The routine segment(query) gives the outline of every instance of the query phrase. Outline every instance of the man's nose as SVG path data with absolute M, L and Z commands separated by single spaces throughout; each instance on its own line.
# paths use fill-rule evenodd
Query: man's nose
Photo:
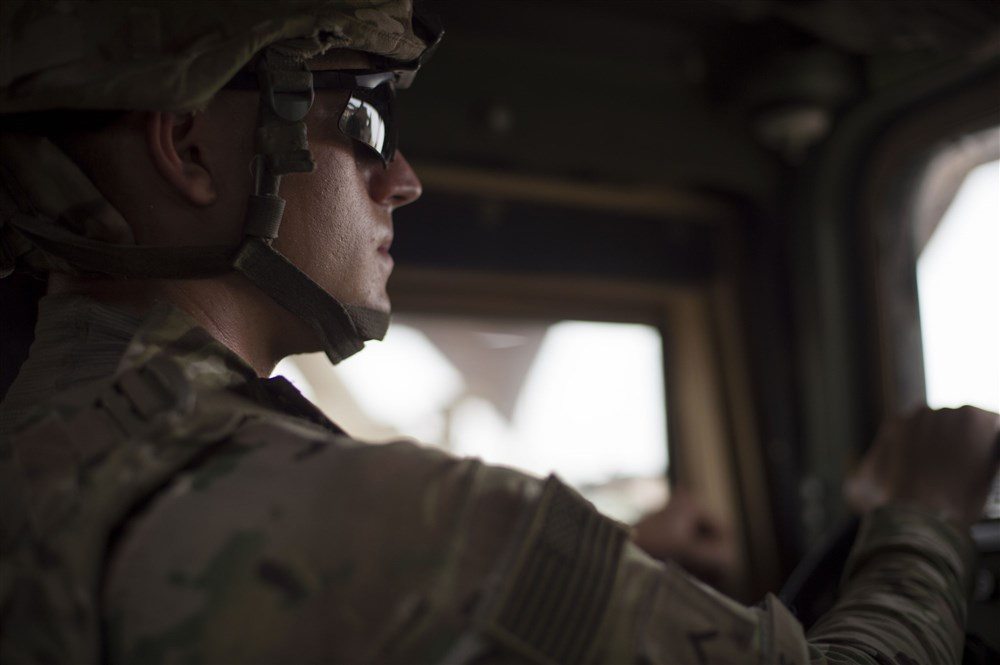
M 408 204 L 418 199 L 422 192 L 422 184 L 414 171 L 401 152 L 397 152 L 392 162 L 385 168 L 375 168 L 371 182 L 371 196 L 373 200 L 380 204 L 394 209 Z

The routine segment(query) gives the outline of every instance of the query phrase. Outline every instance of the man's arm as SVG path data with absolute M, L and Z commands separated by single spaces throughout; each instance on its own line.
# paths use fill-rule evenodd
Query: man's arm
M 868 512 L 846 568 L 839 602 L 803 638 L 799 624 L 777 600 L 770 597 L 754 616 L 706 589 L 701 595 L 687 589 L 692 585 L 679 580 L 662 583 L 685 589 L 688 609 L 676 593 L 661 600 L 663 614 L 657 623 L 672 623 L 669 641 L 658 637 L 655 625 L 643 631 L 650 645 L 665 641 L 670 654 L 659 662 L 735 662 L 908 664 L 960 662 L 963 647 L 967 581 L 975 554 L 966 531 L 979 517 L 1000 459 L 997 415 L 970 407 L 954 410 L 931 411 L 927 408 L 885 426 L 848 487 L 848 496 L 855 508 Z M 713 629 L 711 616 L 716 616 L 720 625 Z M 668 569 L 667 579 L 680 576 Z
M 938 663 L 938 655 L 961 653 L 962 579 L 967 573 L 960 539 L 918 510 L 883 509 L 868 518 L 851 561 L 842 604 L 825 617 L 807 641 L 796 619 L 772 596 L 759 608 L 747 608 L 695 580 L 673 563 L 658 563 L 625 539 L 628 533 L 554 478 L 543 484 L 512 470 L 486 466 L 407 444 L 368 446 L 337 437 L 320 440 L 303 439 L 293 429 L 261 424 L 246 428 L 225 451 L 162 494 L 132 522 L 118 547 L 106 581 L 104 604 L 114 660 L 124 662 L 352 661 L 357 662 L 506 662 L 781 663 L 836 662 L 904 665 L 899 652 L 919 663 Z M 898 636 L 884 628 L 898 625 Z
M 970 540 L 961 534 L 978 516 L 996 468 L 997 415 L 973 409 L 938 412 L 923 411 L 889 428 L 881 435 L 865 463 L 862 477 L 873 500 L 847 565 L 839 602 L 805 637 L 801 625 L 777 599 L 770 595 L 759 608 L 746 608 L 691 578 L 675 565 L 655 562 L 629 542 L 618 561 L 616 582 L 600 630 L 580 633 L 577 638 L 593 645 L 588 653 L 592 662 L 714 663 L 850 663 L 879 665 L 940 664 L 960 662 L 964 637 L 965 591 L 973 554 Z M 530 636 L 518 641 L 516 634 L 503 650 L 508 660 L 511 648 L 528 662 L 560 662 L 538 651 Z M 561 619 L 541 600 L 538 607 L 524 609 L 558 626 Z M 546 550 L 543 534 L 524 549 Z
M 801 625 L 776 597 L 769 595 L 759 607 L 747 608 L 691 577 L 676 564 L 655 562 L 632 543 L 625 544 L 614 589 L 600 632 L 578 635 L 578 639 L 594 642 L 588 661 L 707 665 L 757 663 L 786 665 L 815 664 L 902 665 L 959 663 L 964 639 L 965 581 L 969 568 L 969 542 L 947 525 L 926 514 L 903 507 L 887 506 L 867 516 L 848 564 L 840 602 L 805 636 Z M 524 662 L 547 662 L 524 649 L 514 648 Z M 510 643 L 495 655 L 497 662 L 510 662 Z M 547 617 L 546 622 L 559 623 L 559 617 Z
M 920 511 L 898 506 L 878 509 L 866 518 L 845 572 L 845 581 L 839 602 L 808 632 L 811 662 L 848 662 L 903 665 L 926 663 L 956 663 L 961 660 L 966 610 L 966 591 L 975 553 L 971 541 L 948 524 Z

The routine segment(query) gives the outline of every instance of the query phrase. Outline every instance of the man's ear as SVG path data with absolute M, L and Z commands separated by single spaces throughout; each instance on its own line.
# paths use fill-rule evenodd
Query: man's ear
M 156 111 L 148 113 L 146 123 L 147 143 L 151 158 L 163 178 L 186 200 L 196 206 L 209 206 L 217 199 L 216 184 L 206 162 L 198 137 L 203 119 L 196 114 L 184 114 Z

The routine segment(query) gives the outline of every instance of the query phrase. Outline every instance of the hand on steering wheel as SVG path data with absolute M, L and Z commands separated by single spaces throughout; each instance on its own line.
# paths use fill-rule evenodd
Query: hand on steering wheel
M 884 424 L 857 472 L 844 486 L 848 502 L 857 513 L 864 513 L 889 502 L 905 504 L 931 513 L 965 530 L 981 518 L 983 507 L 1000 464 L 1000 418 L 997 414 L 969 406 L 963 408 L 934 410 L 924 407 L 904 418 L 893 419 Z

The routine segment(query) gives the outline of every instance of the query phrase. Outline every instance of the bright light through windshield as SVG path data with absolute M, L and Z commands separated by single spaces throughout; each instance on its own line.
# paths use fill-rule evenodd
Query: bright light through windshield
M 920 257 L 917 272 L 928 405 L 935 408 L 954 407 L 968 404 L 1000 412 L 1000 160 L 974 168 L 969 174 Z

